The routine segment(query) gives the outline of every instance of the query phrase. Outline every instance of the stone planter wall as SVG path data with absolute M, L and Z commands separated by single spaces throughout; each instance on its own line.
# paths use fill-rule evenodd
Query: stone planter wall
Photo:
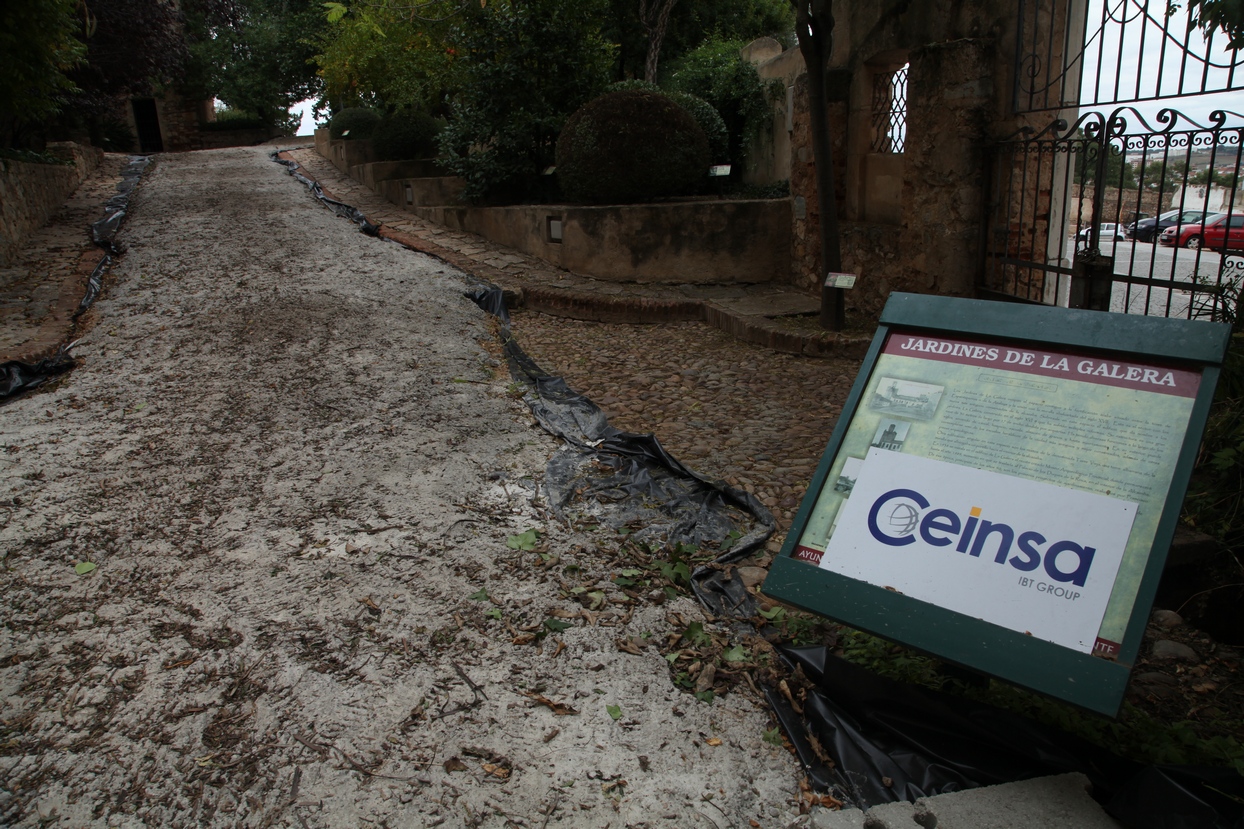
M 74 160 L 74 165 L 46 164 L 0 159 L 0 268 L 11 265 L 25 240 L 59 211 L 65 201 L 102 160 L 103 152 L 97 148 L 72 143 L 50 144 L 48 150 Z
M 789 199 L 737 201 L 706 201 L 660 204 L 596 206 L 560 205 L 524 205 L 504 207 L 434 207 L 412 208 L 417 215 L 451 228 L 469 231 L 574 272 L 602 279 L 631 282 L 730 283 L 786 282 L 790 267 L 790 203 Z

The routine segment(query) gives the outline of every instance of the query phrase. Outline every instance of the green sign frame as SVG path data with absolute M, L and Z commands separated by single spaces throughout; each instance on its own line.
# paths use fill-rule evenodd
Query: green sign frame
M 1230 326 L 1223 324 L 896 292 L 890 297 L 862 366 L 784 544 L 762 588 L 765 595 L 955 663 L 1111 717 L 1119 712 L 1162 574 L 1230 338 Z M 888 336 L 896 334 L 973 338 L 1017 347 L 1063 348 L 1094 357 L 1133 360 L 1147 359 L 1199 374 L 1200 379 L 1143 572 L 1117 653 L 1107 657 L 1081 652 L 798 560 L 794 555 L 866 391 Z

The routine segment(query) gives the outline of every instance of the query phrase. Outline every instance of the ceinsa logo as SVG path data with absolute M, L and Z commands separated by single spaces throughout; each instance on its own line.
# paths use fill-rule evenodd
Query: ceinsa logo
M 979 558 L 991 542 L 996 542 L 992 557 L 996 564 L 1009 564 L 1017 570 L 1029 572 L 1041 565 L 1052 580 L 1081 586 L 1085 584 L 1096 550 L 1069 540 L 1050 542 L 1042 533 L 1034 531 L 1018 531 L 1008 525 L 981 518 L 982 508 L 972 507 L 966 518 L 947 508 L 929 509 L 931 502 L 916 490 L 901 488 L 882 493 L 870 508 L 867 525 L 872 538 L 887 546 L 900 547 L 916 543 L 917 537 L 930 547 L 947 547 L 953 544 L 955 551 Z M 1073 557 L 1074 569 L 1065 569 Z

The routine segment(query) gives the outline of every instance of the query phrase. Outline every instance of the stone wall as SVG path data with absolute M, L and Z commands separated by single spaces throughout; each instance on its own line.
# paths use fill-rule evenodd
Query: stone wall
M 847 293 L 848 310 L 875 316 L 892 290 L 974 296 L 983 271 L 983 241 L 988 202 L 989 152 L 994 143 L 1026 126 L 1043 126 L 1050 116 L 1016 116 L 1011 110 L 1017 6 L 1010 0 L 908 0 L 846 5 L 836 17 L 833 55 L 826 79 L 828 116 L 835 166 L 835 181 L 844 270 L 859 274 L 855 289 Z M 811 153 L 806 80 L 794 83 L 791 143 L 792 241 L 792 284 L 816 293 L 822 276 L 815 169 Z M 899 153 L 875 124 L 874 96 L 902 66 L 907 66 L 905 142 Z M 1035 0 L 1051 7 L 1057 0 Z
M 592 206 L 566 205 L 524 205 L 505 207 L 410 207 L 416 215 L 445 226 L 474 233 L 576 273 L 619 282 L 702 284 L 784 282 L 789 271 L 790 231 L 789 199 L 725 201 L 717 200 L 659 204 Z
M 96 148 L 67 142 L 49 145 L 48 151 L 74 161 L 73 165 L 41 164 L 0 158 L 0 268 L 11 265 L 25 240 L 58 212 L 65 201 L 99 164 L 104 153 Z

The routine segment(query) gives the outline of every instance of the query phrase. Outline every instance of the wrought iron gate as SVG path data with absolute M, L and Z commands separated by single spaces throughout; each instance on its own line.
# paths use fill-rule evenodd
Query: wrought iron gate
M 982 294 L 1022 301 L 1162 316 L 1222 318 L 1233 313 L 1244 271 L 1244 202 L 1237 193 L 1244 134 L 1244 115 L 1218 109 L 1200 122 L 1172 109 L 1163 109 L 1152 123 L 1129 103 L 1244 89 L 1244 59 L 1237 50 L 1212 60 L 1212 33 L 1201 54 L 1190 47 L 1191 32 L 1165 14 L 1165 0 L 1022 0 L 1014 107 L 1016 113 L 1049 113 L 1053 120 L 1042 130 L 1027 129 L 994 147 Z M 1111 112 L 1079 112 L 1081 97 L 1087 105 L 1111 105 Z M 1180 70 L 1164 80 L 1163 69 L 1172 64 Z

